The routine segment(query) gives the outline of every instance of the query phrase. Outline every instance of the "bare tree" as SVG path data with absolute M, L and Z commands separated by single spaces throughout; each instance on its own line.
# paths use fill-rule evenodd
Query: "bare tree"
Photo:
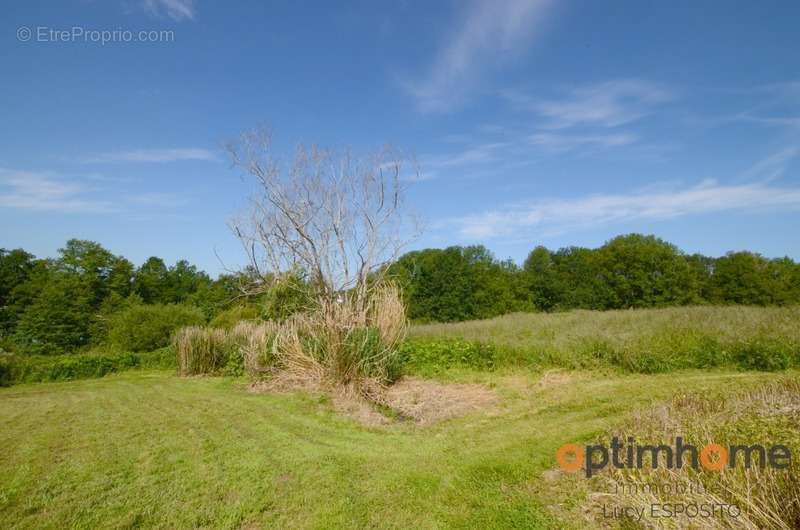
M 262 275 L 301 271 L 316 288 L 323 299 L 333 301 L 346 293 L 358 307 L 366 304 L 372 286 L 379 283 L 388 263 L 397 258 L 405 245 L 418 235 L 418 224 L 406 211 L 403 201 L 405 173 L 414 166 L 388 146 L 368 156 L 358 157 L 347 151 L 325 150 L 314 145 L 298 147 L 290 164 L 284 164 L 273 154 L 271 133 L 265 129 L 257 129 L 245 133 L 227 146 L 233 165 L 255 180 L 256 188 L 247 211 L 230 225 L 245 248 L 252 266 Z

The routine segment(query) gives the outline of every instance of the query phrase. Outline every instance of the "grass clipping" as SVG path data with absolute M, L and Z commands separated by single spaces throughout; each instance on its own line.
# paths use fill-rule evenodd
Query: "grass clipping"
M 337 301 L 321 300 L 313 311 L 294 315 L 282 322 L 242 322 L 229 331 L 214 328 L 192 327 L 181 329 L 174 338 L 180 373 L 186 375 L 218 373 L 228 368 L 234 374 L 238 365 L 247 374 L 260 381 L 262 386 L 271 389 L 306 389 L 334 391 L 338 394 L 357 396 L 376 401 L 381 401 L 386 386 L 398 376 L 398 346 L 406 335 L 407 321 L 399 289 L 392 284 L 376 286 L 365 302 L 357 302 L 345 295 Z

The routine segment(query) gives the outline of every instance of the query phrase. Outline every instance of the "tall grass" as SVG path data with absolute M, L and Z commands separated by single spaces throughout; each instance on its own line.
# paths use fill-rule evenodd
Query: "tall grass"
M 779 470 L 755 465 L 748 469 L 740 465 L 715 472 L 699 471 L 689 466 L 674 470 L 645 468 L 605 471 L 592 483 L 597 495 L 589 495 L 599 503 L 620 507 L 633 506 L 649 511 L 651 506 L 667 503 L 734 504 L 742 513 L 736 517 L 692 518 L 683 513 L 672 518 L 647 519 L 638 522 L 628 521 L 630 525 L 645 528 L 721 528 L 756 530 L 763 528 L 789 530 L 800 528 L 800 467 L 794 458 L 789 469 Z M 723 444 L 783 444 L 789 446 L 794 457 L 800 450 L 800 384 L 795 380 L 782 380 L 751 391 L 731 396 L 686 395 L 677 397 L 667 405 L 635 415 L 629 424 L 611 434 L 625 440 L 629 435 L 653 445 L 664 444 L 674 446 L 677 435 L 699 447 L 710 442 Z M 659 484 L 682 485 L 689 493 L 666 492 L 664 488 L 652 487 Z M 625 484 L 625 489 L 617 489 L 614 484 Z M 701 483 L 702 488 L 690 486 Z
M 583 368 L 612 365 L 634 372 L 653 373 L 685 368 L 707 368 L 719 366 L 737 366 L 748 369 L 777 370 L 800 364 L 800 307 L 766 308 L 728 306 L 724 307 L 692 307 L 607 311 L 577 310 L 563 313 L 513 314 L 487 320 L 447 324 L 433 324 L 413 326 L 410 332 L 412 338 L 423 340 L 458 339 L 492 344 L 497 347 L 494 360 L 496 364 L 547 365 L 569 368 Z
M 186 375 L 221 372 L 227 367 L 240 365 L 248 375 L 283 385 L 320 386 L 331 385 L 370 395 L 374 390 L 397 376 L 398 347 L 406 332 L 406 320 L 399 290 L 393 285 L 377 286 L 366 304 L 358 304 L 346 297 L 338 301 L 319 302 L 315 311 L 294 315 L 283 322 L 244 322 L 229 330 L 204 327 L 190 327 L 182 329 L 175 335 L 174 344 L 178 356 L 180 373 Z

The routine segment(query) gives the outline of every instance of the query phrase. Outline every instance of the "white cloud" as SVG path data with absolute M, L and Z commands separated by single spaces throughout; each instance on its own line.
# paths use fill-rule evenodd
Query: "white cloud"
M 740 176 L 740 179 L 749 181 L 758 180 L 763 183 L 769 182 L 778 179 L 782 177 L 790 163 L 800 154 L 800 147 L 794 146 L 785 148 L 770 155 L 754 164 Z
M 151 14 L 157 16 L 166 16 L 176 21 L 180 21 L 186 19 L 190 20 L 194 18 L 195 11 L 194 4 L 194 0 L 142 0 L 142 5 L 145 10 Z
M 112 179 L 97 180 L 94 175 L 68 177 L 50 172 L 25 171 L 0 168 L 0 208 L 4 208 L 42 212 L 90 214 L 125 214 L 148 215 L 147 208 L 155 208 L 158 215 L 170 215 L 170 211 L 186 204 L 190 201 L 185 195 L 160 192 L 149 192 L 131 193 L 120 190 L 118 186 L 102 188 L 97 186 L 105 182 L 121 183 Z
M 111 213 L 114 209 L 110 202 L 90 197 L 91 189 L 78 182 L 67 182 L 48 173 L 39 173 L 35 172 L 0 169 L 0 207 L 5 208 L 72 213 Z
M 542 25 L 542 21 L 552 4 L 552 0 L 506 0 L 499 2 L 492 0 L 473 0 L 466 12 L 464 18 L 439 51 L 427 76 L 421 79 L 405 83 L 405 87 L 417 100 L 420 110 L 438 112 L 450 110 L 462 102 L 466 92 L 474 83 L 481 71 L 491 64 L 496 64 L 504 58 L 525 48 Z
M 532 97 L 516 91 L 505 91 L 504 95 L 513 103 L 523 109 L 533 112 L 549 120 L 542 126 L 552 129 L 558 129 L 581 125 L 608 127 L 615 127 L 635 121 L 651 113 L 655 106 L 673 99 L 673 93 L 661 86 L 644 80 L 628 79 L 603 82 L 569 90 L 564 98 L 546 100 Z
M 489 143 L 477 144 L 457 152 L 446 154 L 426 157 L 421 163 L 424 168 L 446 169 L 459 167 L 470 165 L 484 164 L 498 160 L 500 150 L 509 144 L 501 142 L 491 142 Z
M 191 160 L 212 161 L 217 160 L 217 155 L 212 151 L 201 148 L 175 148 L 171 149 L 147 149 L 124 151 L 117 151 L 99 154 L 87 157 L 80 158 L 79 161 L 86 163 L 106 163 L 129 162 L 159 163 Z
M 187 197 L 170 193 L 156 192 L 147 192 L 129 196 L 126 200 L 135 205 L 153 206 L 161 208 L 173 208 L 185 205 L 188 201 Z
M 800 189 L 771 187 L 764 184 L 722 185 L 712 181 L 707 181 L 684 190 L 642 192 L 627 194 L 603 194 L 571 199 L 554 199 L 518 204 L 480 214 L 450 220 L 449 224 L 455 226 L 462 237 L 473 239 L 486 239 L 537 232 L 556 233 L 602 224 L 649 219 L 666 219 L 689 215 L 735 210 L 743 211 L 770 208 L 800 209 Z
M 581 148 L 596 148 L 600 149 L 624 146 L 635 143 L 638 139 L 635 135 L 628 133 L 606 134 L 582 135 L 561 134 L 548 132 L 536 133 L 529 138 L 530 143 L 550 151 L 557 152 L 561 152 L 570 151 Z

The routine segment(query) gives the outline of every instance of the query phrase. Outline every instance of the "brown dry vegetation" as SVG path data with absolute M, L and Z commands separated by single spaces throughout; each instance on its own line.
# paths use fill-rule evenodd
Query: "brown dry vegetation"
M 406 332 L 406 320 L 399 290 L 394 285 L 386 284 L 374 288 L 365 304 L 346 297 L 336 301 L 320 299 L 314 310 L 292 316 L 283 322 L 244 322 L 229 330 L 201 327 L 184 328 L 175 335 L 174 344 L 178 357 L 180 374 L 185 375 L 218 373 L 226 367 L 235 374 L 237 367 L 256 380 L 267 380 L 275 388 L 309 388 L 334 390 L 338 393 L 359 395 L 376 399 L 380 397 L 383 387 L 396 376 L 397 349 Z
M 609 466 L 589 481 L 582 473 L 568 474 L 556 469 L 547 470 L 542 477 L 558 491 L 578 493 L 586 502 L 579 502 L 571 509 L 574 517 L 581 518 L 590 526 L 604 528 L 710 529 L 755 530 L 764 528 L 790 530 L 800 527 L 800 467 L 794 459 L 788 471 L 756 466 L 746 469 L 739 465 L 719 472 L 699 471 L 687 466 L 681 469 L 613 469 Z M 673 447 L 678 436 L 699 447 L 712 442 L 726 446 L 733 443 L 748 445 L 758 443 L 767 447 L 776 443 L 788 445 L 795 456 L 800 449 L 800 383 L 796 380 L 785 379 L 732 395 L 685 394 L 677 396 L 668 403 L 634 413 L 627 423 L 599 440 L 605 444 L 614 435 L 625 441 L 629 435 L 654 446 L 663 443 Z M 648 513 L 651 506 L 665 503 L 704 504 L 734 504 L 742 513 L 736 517 L 720 516 L 711 518 L 691 517 L 685 514 L 668 518 L 644 517 L 641 521 L 625 518 L 614 520 L 603 516 L 603 509 L 632 507 Z M 569 516 L 570 509 L 558 504 L 554 510 L 562 516 Z M 664 492 L 663 485 L 686 488 L 684 492 Z

